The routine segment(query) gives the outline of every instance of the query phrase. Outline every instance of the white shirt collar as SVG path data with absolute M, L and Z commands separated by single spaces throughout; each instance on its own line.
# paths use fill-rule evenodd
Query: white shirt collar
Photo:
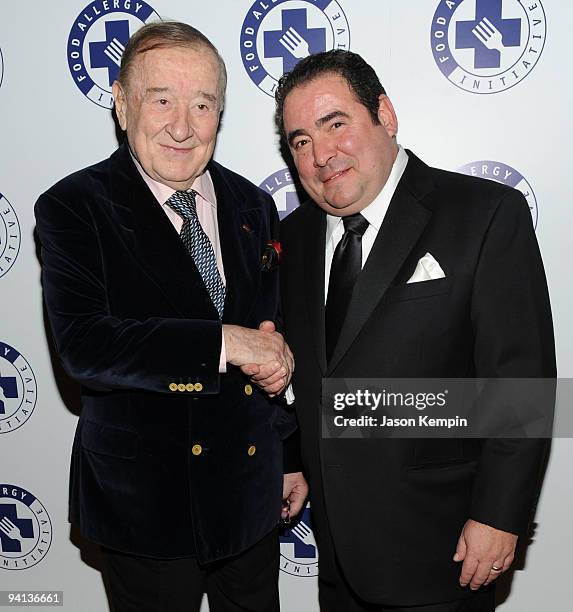
M 140 174 L 159 203 L 164 205 L 171 196 L 175 193 L 174 189 L 151 178 L 145 171 L 130 149 L 130 154 L 135 165 Z M 208 170 L 207 170 L 197 177 L 193 183 L 192 189 L 215 209 L 217 205 L 217 202 L 213 183 Z
M 380 192 L 372 202 L 360 212 L 364 216 L 371 226 L 378 232 L 381 226 L 391 200 L 408 162 L 408 156 L 403 147 L 398 144 L 398 153 L 393 165 L 389 176 L 385 184 Z M 333 215 L 327 213 L 327 220 L 326 243 L 330 240 L 338 225 L 342 221 L 342 217 Z

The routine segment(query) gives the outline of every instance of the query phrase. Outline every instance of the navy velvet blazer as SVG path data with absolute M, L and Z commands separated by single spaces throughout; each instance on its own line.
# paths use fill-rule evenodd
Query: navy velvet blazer
M 460 531 L 469 518 L 515 533 L 526 533 L 538 490 L 539 476 L 547 448 L 546 439 L 499 439 L 321 439 L 320 432 L 321 379 L 326 378 L 486 378 L 555 377 L 555 360 L 552 322 L 545 276 L 528 208 L 522 193 L 493 182 L 431 168 L 409 152 L 409 160 L 367 261 L 357 281 L 346 318 L 330 363 L 326 362 L 324 331 L 324 289 L 325 213 L 309 201 L 283 220 L 281 231 L 284 260 L 280 272 L 286 336 L 298 362 L 293 380 L 301 438 L 303 462 L 309 481 L 318 544 L 328 546 L 330 531 L 339 561 L 352 588 L 366 601 L 398 606 L 410 606 L 457 599 L 465 595 L 458 583 L 461 566 L 452 561 Z M 445 271 L 445 278 L 408 284 L 418 261 L 429 251 Z M 328 566 L 323 562 L 320 570 L 328 581 Z
M 225 375 L 218 372 L 222 326 L 200 276 L 177 233 L 134 166 L 125 143 L 109 159 L 65 178 L 41 196 L 36 205 L 37 230 L 42 247 L 44 297 L 57 350 L 67 372 L 82 385 L 82 411 L 75 437 L 71 467 L 70 518 L 87 538 L 117 550 L 142 555 L 171 558 L 196 555 L 203 563 L 239 553 L 267 534 L 279 520 L 282 494 L 282 441 L 295 427 L 294 418 L 260 392 L 232 365 Z M 278 270 L 261 268 L 261 257 L 267 241 L 276 236 L 277 216 L 272 198 L 238 175 L 211 161 L 208 167 L 215 187 L 219 230 L 227 287 L 223 322 L 256 328 L 263 319 L 278 319 Z

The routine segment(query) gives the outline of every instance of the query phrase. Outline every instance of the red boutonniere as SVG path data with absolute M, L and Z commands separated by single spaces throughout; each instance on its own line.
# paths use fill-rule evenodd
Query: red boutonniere
M 276 240 L 269 240 L 266 244 L 263 253 L 261 261 L 261 270 L 270 270 L 278 266 L 280 262 L 282 251 L 282 247 L 280 242 Z

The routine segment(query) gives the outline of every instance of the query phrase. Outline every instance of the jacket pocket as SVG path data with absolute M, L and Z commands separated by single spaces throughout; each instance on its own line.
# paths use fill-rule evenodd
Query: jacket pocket
M 422 281 L 414 283 L 398 285 L 389 288 L 386 292 L 384 296 L 385 301 L 390 302 L 417 299 L 441 295 L 450 293 L 452 284 L 450 278 L 441 278 L 441 279 Z
M 102 425 L 89 421 L 82 422 L 81 441 L 82 447 L 88 451 L 109 456 L 121 458 L 132 459 L 136 457 L 138 448 L 138 437 L 137 433 L 127 430 Z

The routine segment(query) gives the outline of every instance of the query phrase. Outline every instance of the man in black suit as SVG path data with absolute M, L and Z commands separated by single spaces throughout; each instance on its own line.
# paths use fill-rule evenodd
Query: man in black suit
M 324 612 L 385 611 L 409 605 L 418 612 L 488 611 L 494 608 L 492 581 L 511 566 L 518 536 L 527 532 L 547 445 L 544 440 L 496 439 L 321 439 L 319 422 L 322 378 L 510 378 L 555 376 L 553 332 L 546 281 L 527 205 L 520 192 L 495 183 L 431 168 L 396 143 L 397 118 L 374 70 L 357 54 L 338 50 L 305 58 L 278 83 L 276 123 L 310 198 L 282 222 L 281 290 L 286 338 L 297 360 L 293 384 L 301 436 L 303 465 L 308 478 L 315 530 L 320 556 L 319 597 Z M 256 377 L 262 379 L 273 370 L 263 368 Z
M 273 325 L 278 316 L 278 272 L 272 264 L 277 215 L 271 198 L 243 178 L 212 161 L 226 83 L 224 63 L 210 41 L 193 27 L 173 21 L 145 25 L 128 43 L 113 91 L 119 123 L 128 140 L 107 160 L 64 178 L 40 197 L 36 206 L 37 228 L 42 247 L 44 295 L 57 350 L 69 375 L 82 383 L 82 412 L 75 437 L 71 470 L 70 517 L 85 537 L 103 546 L 104 568 L 114 609 L 122 611 L 185 612 L 196 609 L 205 587 L 212 612 L 278 610 L 278 542 L 276 530 L 284 497 L 295 515 L 305 498 L 305 484 L 297 470 L 287 466 L 283 484 L 283 441 L 296 428 L 292 416 L 268 396 L 282 391 L 293 368 L 292 354 Z M 254 367 L 270 364 L 278 371 L 264 392 L 253 388 L 238 366 Z

